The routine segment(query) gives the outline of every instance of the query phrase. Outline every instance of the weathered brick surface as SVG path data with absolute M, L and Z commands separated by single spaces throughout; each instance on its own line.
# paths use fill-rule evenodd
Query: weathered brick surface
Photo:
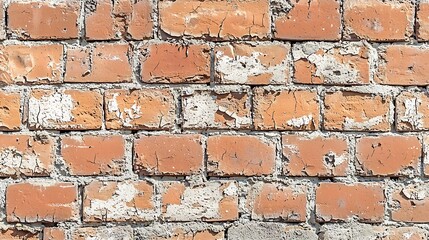
M 429 154 L 429 69 L 427 62 L 429 58 L 429 0 L 75 0 L 0 0 L 0 222 L 0 239 L 85 240 L 89 239 L 208 240 L 290 239 L 299 240 L 395 240 L 404 239 L 423 240 L 429 238 L 428 198 Z

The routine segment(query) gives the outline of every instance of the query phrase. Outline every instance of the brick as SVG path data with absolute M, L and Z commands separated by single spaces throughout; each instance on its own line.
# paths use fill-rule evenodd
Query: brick
M 40 129 L 67 130 L 81 130 L 100 129 L 102 125 L 102 95 L 96 90 L 78 90 L 74 89 L 50 90 L 37 89 L 32 91 L 29 101 L 29 116 L 28 123 L 31 130 Z
M 396 98 L 396 129 L 399 131 L 412 131 L 425 130 L 429 129 L 429 99 L 428 95 L 424 92 L 401 92 Z
M 284 162 L 282 166 L 283 168 L 283 174 L 290 176 L 319 176 L 323 177 L 330 176 L 346 176 L 349 163 L 351 157 L 348 151 L 348 142 L 346 137 L 339 135 L 326 136 L 315 134 L 313 135 L 282 135 L 282 145 Z
M 167 223 L 157 224 L 152 225 L 147 227 L 135 228 L 135 235 L 136 239 L 146 239 L 169 240 L 179 239 L 182 240 L 219 240 L 225 238 L 225 234 L 222 228 L 215 225 L 211 225 L 199 222 L 197 223 L 171 224 Z
M 54 222 L 75 221 L 79 218 L 78 197 L 77 188 L 74 184 L 65 182 L 36 184 L 34 183 L 23 182 L 23 183 L 10 184 L 6 190 L 6 206 L 7 222 L 25 222 L 29 223 L 36 222 Z
M 62 59 L 63 61 L 63 46 L 59 44 L 46 45 L 35 45 L 31 46 L 23 45 L 6 45 L 0 47 L 0 58 L 2 62 L 0 65 L 0 74 L 2 78 L 1 82 L 8 84 L 45 84 L 62 83 L 63 66 Z
M 148 83 L 208 83 L 210 80 L 210 47 L 206 44 L 195 44 L 186 46 L 168 43 L 159 43 L 155 44 L 144 45 L 141 49 L 142 54 L 140 58 L 141 64 L 141 73 L 142 81 Z
M 427 0 L 422 0 L 415 4 L 418 4 L 417 8 L 416 19 L 416 36 L 418 40 L 425 41 L 429 40 L 429 1 Z
M 238 219 L 238 198 L 237 194 L 238 189 L 236 183 L 232 181 L 212 181 L 196 186 L 187 186 L 183 183 L 179 182 L 163 182 L 162 187 L 160 191 L 162 196 L 162 218 L 166 221 L 194 221 L 198 220 L 207 221 L 230 221 Z
M 64 229 L 57 227 L 45 227 L 43 230 L 43 240 L 55 240 L 66 239 L 66 232 Z
M 423 173 L 425 176 L 429 176 L 429 136 L 425 135 L 421 138 L 423 138 Z
M 26 135 L 12 135 L 0 134 L 0 177 L 7 177 L 32 176 L 49 176 L 54 169 L 55 153 L 54 146 L 55 148 L 55 141 L 51 137 L 44 135 L 38 135 L 34 136 Z
M 82 175 L 86 176 L 95 175 L 121 175 L 121 174 L 125 167 L 125 142 L 122 136 L 116 135 L 100 135 L 96 136 L 86 135 L 80 135 L 78 136 L 70 136 L 62 137 L 61 142 L 61 155 L 68 170 L 71 175 Z
M 275 169 L 276 150 L 275 143 L 270 139 L 260 136 L 249 136 L 217 135 L 219 136 L 210 136 L 207 141 L 207 171 L 210 176 L 259 176 L 272 174 Z
M 392 195 L 392 200 L 391 217 L 393 221 L 407 222 L 418 223 L 425 223 L 429 221 L 428 215 L 426 214 L 429 207 L 429 194 L 428 187 L 427 183 L 420 183 L 416 184 L 407 185 L 403 187 L 395 189 Z
M 168 129 L 172 128 L 175 122 L 175 101 L 172 92 L 168 89 L 150 89 L 128 90 L 121 90 L 109 90 L 105 92 L 104 100 L 105 102 L 105 109 L 106 129 L 133 129 L 156 130 Z
M 255 0 L 241 1 L 237 0 L 227 1 L 215 1 L 211 0 L 202 2 L 198 0 L 163 0 L 159 2 L 159 8 L 160 28 L 162 32 L 172 37 L 190 36 L 196 38 L 205 38 L 219 40 L 245 39 L 254 38 L 262 39 L 268 37 L 270 32 L 269 1 L 265 0 Z
M 345 43 L 341 44 L 333 43 L 308 42 L 304 43 L 295 44 L 292 51 L 294 62 L 294 76 L 293 81 L 297 83 L 310 84 L 344 85 L 370 84 L 370 62 L 374 60 L 371 58 L 372 50 L 368 46 L 362 43 Z
M 191 134 L 193 135 L 174 135 L 142 136 L 134 141 L 134 171 L 142 175 L 186 175 L 197 174 L 202 171 L 204 159 L 204 154 L 201 135 Z
M 324 104 L 325 108 L 324 121 L 324 130 L 330 130 L 355 131 L 386 131 L 390 130 L 391 104 L 391 97 L 369 93 L 345 92 L 338 91 L 336 92 L 326 94 Z
M 374 41 L 394 41 L 407 40 L 412 36 L 414 29 L 413 23 L 414 21 L 414 7 L 412 1 L 401 1 L 391 0 L 387 1 L 379 0 L 345 0 L 343 4 L 344 12 L 344 36 L 345 40 L 363 39 Z
M 40 238 L 40 233 L 36 232 L 32 232 L 27 230 L 23 230 L 16 228 L 6 228 L 1 230 L 0 231 L 0 239 L 11 240 L 23 240 L 21 239 L 30 240 L 39 240 Z
M 101 43 L 84 46 L 86 47 L 71 47 L 67 49 L 66 72 L 64 81 L 72 83 L 112 83 L 131 82 L 133 78 L 132 64 L 130 59 L 132 55 L 130 47 L 128 44 L 108 44 Z
M 421 144 L 418 138 L 414 136 L 402 136 L 398 135 L 396 136 L 363 137 L 357 140 L 356 147 L 356 157 L 358 165 L 357 168 L 360 169 L 359 175 L 368 176 L 404 176 L 416 174 L 419 167 L 419 162 L 421 158 Z
M 314 130 L 319 129 L 319 105 L 316 92 L 309 90 L 271 90 L 260 88 L 254 89 L 254 97 L 253 101 L 254 105 L 254 125 L 257 130 Z
M 154 188 L 151 183 L 144 181 L 137 181 L 107 182 L 93 181 L 84 188 L 83 212 L 83 220 L 86 222 L 107 222 L 144 221 L 154 220 L 157 214 L 155 210 L 154 195 Z
M 122 239 L 126 240 L 130 239 L 134 239 L 133 234 L 133 229 L 129 226 L 111 226 L 107 227 L 103 226 L 98 226 L 100 227 L 86 227 L 74 229 L 71 234 L 71 240 L 75 240 L 100 239 Z
M 226 90 L 222 92 L 210 91 L 196 91 L 182 96 L 183 122 L 183 127 L 186 129 L 248 129 L 251 124 L 250 98 L 246 90 L 232 90 L 230 91 Z
M 34 0 L 23 2 L 13 0 L 10 4 L 7 11 L 8 21 L 8 28 L 13 37 L 26 40 L 71 39 L 78 38 L 78 26 L 79 2 L 73 1 L 64 1 L 53 5 L 53 3 Z
M 21 102 L 20 104 L 21 98 L 21 94 L 16 92 L 8 92 L 0 90 L 0 131 L 17 131 L 21 129 Z
M 307 196 L 306 198 L 307 189 L 300 187 L 288 186 L 278 183 L 257 183 L 252 188 L 247 201 L 251 212 L 252 219 L 259 220 L 264 220 L 275 219 L 280 220 L 283 222 L 304 222 L 306 219 L 306 214 Z
M 361 184 L 347 185 L 343 183 L 320 183 L 320 184 L 316 191 L 316 217 L 318 222 L 343 221 L 347 221 L 352 218 L 362 222 L 382 222 L 384 215 L 384 205 L 385 199 L 382 187 L 376 184 Z
M 391 45 L 384 48 L 380 49 L 380 58 L 378 70 L 375 77 L 376 81 L 382 84 L 389 85 L 409 86 L 413 85 L 422 86 L 429 85 L 429 75 L 428 71 L 429 69 L 425 62 L 429 55 L 429 48 L 421 45 L 415 46 L 395 45 Z
M 319 239 L 315 232 L 309 229 L 295 225 L 269 222 L 260 222 L 251 221 L 241 224 L 233 225 L 229 228 L 227 233 L 229 239 L 241 240 L 252 239 L 282 239 L 305 240 L 317 240 Z
M 85 19 L 85 35 L 88 40 L 114 40 L 123 38 L 137 40 L 141 40 L 153 37 L 152 29 L 154 25 L 151 16 L 153 8 L 150 0 L 137 1 L 121 0 L 116 1 L 104 0 L 97 0 L 93 2 L 85 2 L 85 8 L 87 11 Z
M 274 26 L 275 30 L 274 35 L 276 39 L 299 40 L 339 40 L 341 36 L 341 25 L 340 4 L 340 0 L 313 0 L 309 1 L 291 0 L 286 3 L 281 0 L 274 0 L 272 3 L 273 7 L 274 21 Z
M 288 82 L 290 74 L 289 71 L 289 62 L 290 44 L 272 43 L 255 45 L 244 43 L 233 43 L 229 44 L 216 46 L 214 50 L 215 58 L 216 81 L 222 84 L 242 84 L 257 85 L 280 84 L 284 84 Z

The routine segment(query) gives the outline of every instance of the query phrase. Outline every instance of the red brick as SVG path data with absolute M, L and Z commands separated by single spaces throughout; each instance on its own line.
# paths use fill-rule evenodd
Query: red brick
M 250 98 L 246 90 L 232 90 L 230 91 L 226 90 L 221 92 L 211 91 L 196 91 L 182 96 L 183 122 L 183 127 L 187 129 L 247 129 L 251 126 L 251 121 Z
M 237 184 L 232 181 L 211 181 L 195 186 L 187 186 L 183 183 L 179 182 L 164 182 L 161 189 L 162 201 L 162 216 L 165 221 L 193 221 L 197 220 L 210 221 L 229 221 L 238 219 L 238 207 Z
M 331 130 L 354 131 L 386 131 L 390 130 L 390 120 L 391 114 L 390 110 L 391 106 L 391 97 L 369 93 L 347 92 L 342 92 L 339 91 L 326 94 L 324 103 L 325 107 L 324 122 L 324 130 Z
M 274 13 L 275 38 L 293 40 L 339 40 L 341 36 L 341 25 L 340 4 L 340 0 L 312 0 L 310 1 L 290 0 L 290 6 L 285 6 L 283 1 L 273 1 Z
M 106 91 L 104 99 L 105 103 L 105 111 L 106 125 L 107 129 L 137 129 L 154 130 L 169 129 L 173 127 L 175 120 L 175 101 L 172 92 L 167 89 L 141 89 L 137 90 L 112 90 Z
M 129 39 L 140 40 L 152 37 L 153 22 L 151 17 L 152 7 L 151 1 L 148 0 L 138 1 L 121 0 L 117 1 L 105 0 L 96 0 L 95 3 L 86 2 L 86 8 L 88 11 L 85 20 L 85 32 L 87 40 L 111 40 L 123 38 Z
M 382 84 L 391 85 L 400 85 L 405 86 L 416 85 L 420 86 L 429 85 L 429 68 L 425 62 L 429 57 L 429 48 L 422 46 L 391 45 L 380 50 L 380 58 L 378 71 L 375 77 L 376 81 Z
M 270 139 L 260 136 L 241 136 L 219 135 L 217 136 L 210 136 L 207 141 L 207 170 L 209 175 L 214 176 L 255 176 L 268 175 L 273 173 L 275 168 L 276 150 L 275 143 Z
M 352 218 L 355 218 L 360 221 L 365 222 L 382 222 L 384 215 L 384 205 L 385 199 L 382 187 L 377 184 L 362 184 L 348 185 L 341 183 L 320 183 L 320 184 L 316 191 L 316 217 L 318 222 L 343 221 L 347 221 Z
M 134 221 L 147 221 L 152 220 L 156 217 L 154 198 L 154 188 L 151 183 L 144 181 L 136 181 L 108 182 L 92 181 L 89 185 L 85 186 L 83 205 L 83 218 L 85 222 L 90 222 L 113 221 L 117 222 Z
M 131 82 L 133 78 L 132 65 L 130 61 L 132 53 L 129 44 L 108 44 L 100 43 L 81 47 L 68 48 L 67 52 L 66 71 L 64 81 L 74 83 L 108 83 Z
M 224 84 L 242 84 L 257 85 L 280 84 L 286 84 L 289 80 L 289 62 L 290 44 L 271 43 L 254 45 L 246 43 L 230 43 L 232 44 L 222 45 L 215 47 L 214 52 L 216 58 L 215 63 L 216 78 L 217 82 Z
M 208 83 L 210 80 L 210 49 L 209 45 L 203 44 L 185 46 L 181 45 L 167 43 L 148 44 L 141 48 L 142 53 L 141 60 L 142 63 L 141 70 L 142 81 L 148 83 Z
M 207 1 L 191 0 L 163 0 L 159 2 L 160 28 L 163 32 L 173 37 L 190 36 L 198 38 L 205 37 L 212 39 L 227 40 L 241 38 L 266 38 L 270 32 L 269 0 L 254 0 L 242 1 L 238 0 L 224 1 L 215 1 L 211 0 Z
M 339 44 L 331 43 L 308 42 L 300 44 L 295 44 L 292 52 L 294 61 L 294 76 L 293 81 L 297 83 L 312 84 L 341 85 L 347 85 L 368 84 L 370 81 L 370 54 L 371 49 L 363 43 L 355 43 Z
M 63 58 L 63 46 L 59 44 L 52 44 L 50 45 L 35 45 L 31 46 L 23 45 L 8 45 L 0 47 L 0 59 L 2 60 L 0 74 L 2 78 L 0 81 L 9 84 L 41 84 L 62 83 L 63 66 L 62 62 Z
M 401 92 L 396 98 L 396 127 L 398 131 L 408 131 L 429 130 L 429 99 L 428 95 L 424 92 Z
M 413 35 L 414 9 L 413 1 L 403 1 L 363 0 L 345 0 L 343 5 L 344 11 L 344 38 L 348 40 L 353 39 L 364 39 L 374 41 L 392 41 L 407 40 Z
M 10 4 L 7 11 L 8 21 L 8 28 L 12 34 L 20 39 L 32 39 L 36 40 L 49 39 L 71 39 L 78 38 L 78 26 L 79 2 L 75 1 L 65 1 L 54 5 L 48 2 L 32 0 L 24 2 L 20 2 L 13 0 Z
M 43 230 L 43 240 L 62 240 L 66 239 L 66 232 L 64 229 L 57 227 L 45 227 Z
M 77 188 L 73 183 L 50 183 L 36 184 L 23 182 L 9 185 L 6 190 L 6 206 L 7 222 L 26 222 L 30 223 L 35 222 L 54 222 L 75 221 L 78 219 L 79 215 Z
M 257 130 L 314 130 L 319 129 L 319 105 L 316 91 L 304 90 L 269 90 L 261 88 L 257 88 L 254 92 L 254 125 Z
M 348 143 L 347 138 L 343 136 L 303 135 L 282 135 L 283 155 L 285 161 L 283 168 L 283 174 L 290 176 L 346 176 L 350 158 L 348 151 Z
M 142 175 L 185 175 L 196 174 L 202 171 L 204 158 L 204 154 L 202 144 L 202 135 L 159 135 L 157 136 L 142 136 L 134 141 L 134 152 L 135 156 L 134 161 L 134 170 Z
M 20 107 L 21 109 L 21 94 L 14 92 L 6 92 L 0 90 L 0 131 L 17 131 L 21 129 L 21 112 Z
M 76 228 L 71 231 L 71 240 L 75 240 L 102 239 L 119 239 L 128 240 L 135 239 L 133 236 L 133 229 L 129 226 L 99 226 L 97 227 L 88 227 Z
M 100 129 L 102 125 L 102 95 L 96 90 L 77 90 L 73 89 L 61 90 L 50 90 L 38 89 L 32 91 L 29 101 L 29 126 L 31 130 L 40 129 L 71 130 L 81 130 Z
M 425 223 L 429 221 L 429 217 L 427 213 L 429 206 L 429 194 L 428 187 L 427 183 L 417 183 L 419 184 L 408 185 L 402 188 L 395 189 L 392 195 L 392 205 L 391 216 L 392 220 L 402 222 Z
M 55 145 L 54 141 L 51 137 L 42 135 L 35 136 L 25 135 L 10 135 L 0 134 L 0 176 L 5 177 L 18 177 L 22 175 L 25 176 L 48 176 L 54 168 L 54 160 L 55 162 L 54 149 Z
M 429 40 L 429 1 L 427 0 L 422 0 L 417 3 L 418 4 L 416 18 L 416 36 L 418 40 L 426 41 Z
M 120 175 L 125 167 L 125 142 L 122 136 L 114 135 L 97 136 L 85 135 L 81 135 L 77 136 L 71 136 L 63 137 L 61 143 L 61 155 L 70 174 L 73 175 Z
M 260 183 L 253 186 L 249 194 L 247 203 L 252 212 L 252 219 L 261 220 L 276 219 L 280 219 L 285 222 L 304 222 L 306 219 L 306 214 L 307 198 L 306 196 L 307 190 L 301 187 L 292 187 L 277 183 Z
M 34 232 L 26 230 L 16 228 L 7 228 L 0 230 L 0 239 L 11 240 L 24 240 L 22 239 L 29 240 L 39 240 L 40 238 L 40 233 L 35 231 Z
M 421 158 L 421 144 L 417 137 L 413 136 L 399 136 L 363 137 L 357 140 L 356 147 L 356 155 L 358 166 L 361 170 L 358 175 L 369 176 L 402 176 L 416 173 L 419 166 L 419 162 Z

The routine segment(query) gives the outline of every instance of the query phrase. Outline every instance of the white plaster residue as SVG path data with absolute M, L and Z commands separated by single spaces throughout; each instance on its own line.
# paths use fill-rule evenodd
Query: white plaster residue
M 183 101 L 184 121 L 184 126 L 189 127 L 203 127 L 212 126 L 215 124 L 214 120 L 216 111 L 218 110 L 218 106 L 215 102 L 214 96 L 211 96 L 209 93 L 203 92 L 201 94 L 197 94 L 186 97 Z
M 56 92 L 53 94 L 48 96 L 44 96 L 40 99 L 32 97 L 29 100 L 29 123 L 33 125 L 48 126 L 53 122 L 66 123 L 72 121 L 73 119 L 72 111 L 74 107 L 73 99 L 72 99 L 71 95 Z
M 313 122 L 313 117 L 310 113 L 310 115 L 303 116 L 298 118 L 294 118 L 287 121 L 287 125 L 292 126 L 298 128 L 304 127 L 308 125 L 312 120 Z
M 38 156 L 34 154 L 25 154 L 21 152 L 14 148 L 6 148 L 0 152 L 0 174 L 9 175 L 14 175 L 18 173 L 41 173 L 45 170 L 43 164 L 40 160 Z
M 271 66 L 264 66 L 258 58 L 263 54 L 259 52 L 252 52 L 251 56 L 241 56 L 237 55 L 233 58 L 226 55 L 221 51 L 218 51 L 216 54 L 217 61 L 216 62 L 216 71 L 222 74 L 222 80 L 227 83 L 239 83 L 243 84 L 249 82 L 249 77 L 256 76 L 263 74 L 271 74 L 272 76 L 269 83 L 285 83 L 287 76 L 287 68 L 285 63 L 283 62 L 279 64 Z
M 405 99 L 404 104 L 405 110 L 404 115 L 400 117 L 400 121 L 409 123 L 414 129 L 418 129 L 423 127 L 423 116 L 422 114 L 418 112 L 418 107 L 421 103 L 421 100 L 417 98 L 413 98 L 409 99 Z
M 141 117 L 141 113 L 140 108 L 135 101 L 131 108 L 124 108 L 122 112 L 118 105 L 117 98 L 119 95 L 118 93 L 114 93 L 112 97 L 108 102 L 107 105 L 109 112 L 111 112 L 115 113 L 116 117 L 121 120 L 121 121 L 124 126 L 131 127 L 133 126 L 132 121 Z
M 235 127 L 239 128 L 242 125 L 247 125 L 251 124 L 250 118 L 246 117 L 242 117 L 238 116 L 235 112 L 230 111 L 229 112 L 227 108 L 222 106 L 218 106 L 218 111 L 222 112 L 229 116 L 235 120 Z
M 314 75 L 324 78 L 325 83 L 329 83 L 333 84 L 338 83 L 355 83 L 359 81 L 359 72 L 357 69 L 353 68 L 347 63 L 343 64 L 338 61 L 335 57 L 329 54 L 322 55 L 316 54 L 312 54 L 307 59 L 316 66 L 316 71 Z
M 333 168 L 338 166 L 348 159 L 348 155 L 349 154 L 345 153 L 339 156 L 337 156 L 335 152 L 329 151 L 325 156 L 325 158 L 323 162 L 326 167 L 329 168 Z
M 228 187 L 223 190 L 223 193 L 228 196 L 233 196 L 237 195 L 238 189 L 235 183 L 230 183 Z
M 355 122 L 355 120 L 350 118 L 346 117 L 344 121 L 343 126 L 345 130 L 366 129 L 370 129 L 375 126 L 383 122 L 383 118 L 382 116 L 378 116 L 362 122 Z
M 422 200 L 426 198 L 426 189 L 422 186 L 423 187 L 416 186 L 414 187 L 404 188 L 402 191 L 402 192 L 406 198 L 413 200 Z

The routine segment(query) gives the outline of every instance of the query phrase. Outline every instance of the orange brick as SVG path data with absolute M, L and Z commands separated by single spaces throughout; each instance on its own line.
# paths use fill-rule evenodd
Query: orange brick
M 33 232 L 25 230 L 12 228 L 8 228 L 0 230 L 0 239 L 11 240 L 24 240 L 22 239 L 29 240 L 39 240 L 40 238 L 40 233 L 38 232 Z
M 309 1 L 291 0 L 289 6 L 285 6 L 284 1 L 273 1 L 274 13 L 275 38 L 293 40 L 339 40 L 341 36 L 341 25 L 340 4 L 340 0 L 313 0 Z
M 396 127 L 398 131 L 410 131 L 425 130 L 429 129 L 429 99 L 428 95 L 424 92 L 403 92 L 396 97 Z
M 151 17 L 152 7 L 151 1 L 147 0 L 140 1 L 118 0 L 120 1 L 102 0 L 97 0 L 94 2 L 86 2 L 85 6 L 88 11 L 85 20 L 85 32 L 87 40 L 111 40 L 123 38 L 129 39 L 140 40 L 152 37 L 153 22 Z
M 389 120 L 391 116 L 390 110 L 391 98 L 390 96 L 385 96 L 368 93 L 348 92 L 342 92 L 339 91 L 326 94 L 324 103 L 325 107 L 324 122 L 324 130 L 331 130 L 356 131 L 388 131 L 390 128 Z
M 90 222 L 113 221 L 117 222 L 134 221 L 146 221 L 153 220 L 156 215 L 154 199 L 154 188 L 151 183 L 144 181 L 137 181 L 107 182 L 93 181 L 88 185 L 86 186 L 84 191 L 83 212 L 83 218 L 85 222 Z
M 356 147 L 356 154 L 358 166 L 362 171 L 358 174 L 366 176 L 401 176 L 416 173 L 419 166 L 419 162 L 421 158 L 421 144 L 417 137 L 413 136 L 399 136 L 363 137 L 357 140 Z
M 316 92 L 308 90 L 269 90 L 261 88 L 257 88 L 254 92 L 254 120 L 255 128 L 259 130 L 314 130 L 319 129 L 319 105 Z
M 73 136 L 63 137 L 61 143 L 61 155 L 70 174 L 73 175 L 120 175 L 124 169 L 125 161 L 125 142 L 122 136 L 114 135 L 97 136 L 85 135 L 81 135 L 79 136 Z
M 208 83 L 210 80 L 210 49 L 209 45 L 203 44 L 186 46 L 168 43 L 158 43 L 143 46 L 141 50 L 142 51 L 141 62 L 142 62 L 141 71 L 142 81 L 149 83 Z
M 244 43 L 232 43 L 230 44 L 217 46 L 214 50 L 215 58 L 215 64 L 216 78 L 217 82 L 224 84 L 242 84 L 257 85 L 280 84 L 284 84 L 288 82 L 289 78 L 289 61 L 290 44 L 272 43 L 255 45 Z
M 129 44 L 107 44 L 99 43 L 82 47 L 68 48 L 67 53 L 66 70 L 64 82 L 79 83 L 77 82 L 86 83 L 108 83 L 131 82 L 133 78 L 132 65 L 130 61 L 132 53 Z
M 0 59 L 2 60 L 0 74 L 2 78 L 0 81 L 9 84 L 35 84 L 58 83 L 62 82 L 63 66 L 62 62 L 63 58 L 63 46 L 59 44 L 54 44 L 50 45 L 35 45 L 31 46 L 23 45 L 8 45 L 0 47 Z
M 376 81 L 382 84 L 391 85 L 400 85 L 404 86 L 415 85 L 429 85 L 429 68 L 425 62 L 429 57 L 429 47 L 421 46 L 390 45 L 380 51 L 380 58 L 378 71 L 375 78 Z
M 413 35 L 414 9 L 413 1 L 403 1 L 363 0 L 345 0 L 343 5 L 344 11 L 344 38 L 348 40 L 355 39 L 364 39 L 374 41 L 392 41 L 407 40 Z
M 427 0 L 422 0 L 418 2 L 416 18 L 416 36 L 418 40 L 426 41 L 429 40 L 429 1 Z
M 53 3 L 34 0 L 24 2 L 20 2 L 13 0 L 10 4 L 7 11 L 8 21 L 8 28 L 12 35 L 24 40 L 31 39 L 37 40 L 46 39 L 71 39 L 78 38 L 78 26 L 79 2 L 75 1 L 65 1 L 53 5 Z
M 368 84 L 370 81 L 370 50 L 364 43 L 353 43 L 341 44 L 312 42 L 295 44 L 292 52 L 294 61 L 294 76 L 293 81 L 297 83 L 312 84 L 345 85 Z
M 165 221 L 194 221 L 198 220 L 209 221 L 227 221 L 236 220 L 238 217 L 238 207 L 237 184 L 232 181 L 211 181 L 197 186 L 187 186 L 183 183 L 179 182 L 164 182 L 161 189 L 162 201 L 162 216 Z
M 104 99 L 105 105 L 106 127 L 109 129 L 141 129 L 154 130 L 169 129 L 173 127 L 175 120 L 175 101 L 171 91 L 167 89 L 141 89 L 139 90 L 112 90 L 106 91 Z
M 62 240 L 66 239 L 66 232 L 64 229 L 57 227 L 45 227 L 43 230 L 43 240 Z
M 29 128 L 34 129 L 80 130 L 100 129 L 102 125 L 102 95 L 96 90 L 90 90 L 86 91 L 82 90 L 74 90 L 70 89 L 66 90 L 46 90 L 38 89 L 32 91 L 29 101 Z
M 55 145 L 54 141 L 51 137 L 42 135 L 35 136 L 25 135 L 12 135 L 0 134 L 0 176 L 5 177 L 17 177 L 22 175 L 27 176 L 48 176 L 54 168 L 54 163 L 55 159 L 54 154 L 54 149 Z
M 71 240 L 76 240 L 99 239 L 135 239 L 133 236 L 133 229 L 129 226 L 100 226 L 96 227 L 88 227 L 76 228 L 72 230 L 71 235 Z
M 348 153 L 348 145 L 347 138 L 343 136 L 303 135 L 282 135 L 283 155 L 285 161 L 283 168 L 284 174 L 290 176 L 346 176 L 351 154 Z
M 260 136 L 241 136 L 219 135 L 217 136 L 210 136 L 207 141 L 207 170 L 209 175 L 214 176 L 255 176 L 268 175 L 273 173 L 275 168 L 276 150 L 275 143 L 270 139 Z
M 134 141 L 134 152 L 135 156 L 134 163 L 134 170 L 142 175 L 187 175 L 199 173 L 202 170 L 204 158 L 204 154 L 202 144 L 202 135 L 159 135 L 157 136 L 142 136 Z
M 6 206 L 7 222 L 26 222 L 30 223 L 35 222 L 54 222 L 75 221 L 78 219 L 79 215 L 77 188 L 74 184 L 68 183 L 52 183 L 34 184 L 23 182 L 9 185 L 6 190 Z
M 307 190 L 299 187 L 291 187 L 276 183 L 258 183 L 252 187 L 250 194 L 248 196 L 248 201 L 247 203 L 252 211 L 252 219 L 260 220 L 277 219 L 287 222 L 304 222 L 306 218 L 306 211 L 307 199 L 306 194 Z
M 356 218 L 360 221 L 365 222 L 382 222 L 384 215 L 384 206 L 385 198 L 381 186 L 376 184 L 362 184 L 348 185 L 341 183 L 321 183 L 316 191 L 316 217 L 318 222 L 342 221 L 346 221 L 352 218 Z
M 247 129 L 251 126 L 251 121 L 250 98 L 246 90 L 236 90 L 218 92 L 214 91 L 198 91 L 200 90 L 187 94 L 182 97 L 183 121 L 183 127 L 187 129 Z
M 0 131 L 17 131 L 21 129 L 21 105 L 20 100 L 21 102 L 21 97 L 20 93 L 9 92 L 1 91 L 0 89 Z
M 419 183 L 417 184 L 408 185 L 402 188 L 395 189 L 392 195 L 392 205 L 394 206 L 391 211 L 391 216 L 392 220 L 402 222 L 425 223 L 429 221 L 429 217 L 427 213 L 429 206 L 429 194 L 428 187 L 427 183 Z
M 265 38 L 270 34 L 269 0 L 256 0 L 242 1 L 238 0 L 224 1 L 212 1 L 186 0 L 164 0 L 159 2 L 160 25 L 161 31 L 173 37 L 190 36 L 199 38 L 204 37 L 225 40 L 241 38 Z

